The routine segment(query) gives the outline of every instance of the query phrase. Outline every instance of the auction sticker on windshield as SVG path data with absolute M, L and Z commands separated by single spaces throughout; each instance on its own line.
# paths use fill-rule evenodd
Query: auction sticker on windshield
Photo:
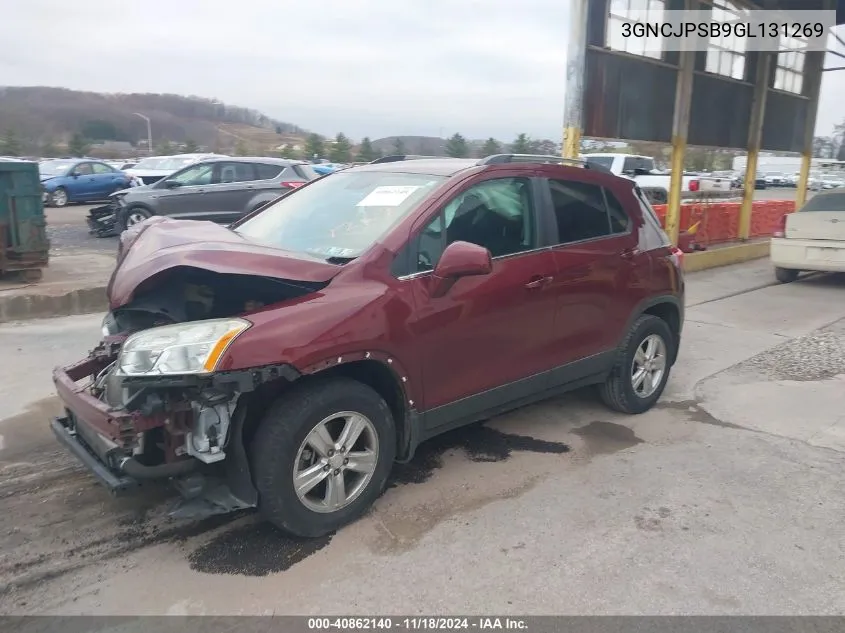
M 379 206 L 384 207 L 399 206 L 416 191 L 421 188 L 418 186 L 407 186 L 392 185 L 377 187 L 357 204 L 358 207 Z

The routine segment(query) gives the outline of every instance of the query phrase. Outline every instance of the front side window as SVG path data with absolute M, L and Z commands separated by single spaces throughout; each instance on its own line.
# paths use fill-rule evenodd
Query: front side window
M 530 180 L 523 178 L 504 178 L 485 181 L 471 187 L 453 199 L 421 233 L 418 239 L 417 256 L 413 272 L 421 272 L 433 269 L 447 245 L 456 241 L 465 241 L 486 247 L 494 258 L 518 253 L 536 248 L 536 236 Z
M 170 176 L 168 180 L 177 182 L 184 186 L 194 186 L 211 184 L 213 175 L 214 167 L 212 163 L 194 165 Z
M 407 216 L 447 178 L 442 176 L 393 172 L 369 171 L 357 172 L 349 171 L 329 175 L 284 196 L 254 216 L 234 227 L 239 234 L 287 251 L 303 253 L 329 260 L 349 260 L 359 256 L 385 235 L 399 222 Z
M 558 244 L 565 244 L 604 237 L 628 231 L 630 220 L 618 200 L 609 192 L 597 185 L 579 182 L 558 180 L 550 180 L 549 184 L 558 230 Z
M 90 163 L 79 163 L 74 169 L 72 174 L 80 176 L 88 175 L 92 175 L 93 171 L 92 172 L 92 167 Z

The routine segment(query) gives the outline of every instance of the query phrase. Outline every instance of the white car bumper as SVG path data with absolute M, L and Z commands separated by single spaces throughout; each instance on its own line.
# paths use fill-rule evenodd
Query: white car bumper
M 806 271 L 845 272 L 845 241 L 829 240 L 808 240 L 777 238 L 771 238 L 770 258 L 773 265 L 781 268 Z

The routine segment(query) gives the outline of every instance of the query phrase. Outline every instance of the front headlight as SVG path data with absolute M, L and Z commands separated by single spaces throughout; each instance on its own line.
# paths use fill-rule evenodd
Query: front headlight
M 118 361 L 119 371 L 125 375 L 136 376 L 152 374 L 161 375 L 210 373 L 214 371 L 219 360 L 231 342 L 251 325 L 247 320 L 236 319 L 217 319 L 152 328 L 132 335 L 123 344 Z

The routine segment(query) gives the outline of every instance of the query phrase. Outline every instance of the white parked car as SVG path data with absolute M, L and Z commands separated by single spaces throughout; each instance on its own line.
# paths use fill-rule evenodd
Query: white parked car
M 219 154 L 207 153 L 195 153 L 166 156 L 155 156 L 146 158 L 140 161 L 132 168 L 123 171 L 128 174 L 137 178 L 145 185 L 152 184 L 174 173 L 179 169 L 208 158 L 214 158 L 224 156 Z
M 780 230 L 776 232 L 771 240 L 770 256 L 778 281 L 787 283 L 795 280 L 801 271 L 845 272 L 845 190 L 833 190 L 816 194 L 797 212 L 785 215 Z

